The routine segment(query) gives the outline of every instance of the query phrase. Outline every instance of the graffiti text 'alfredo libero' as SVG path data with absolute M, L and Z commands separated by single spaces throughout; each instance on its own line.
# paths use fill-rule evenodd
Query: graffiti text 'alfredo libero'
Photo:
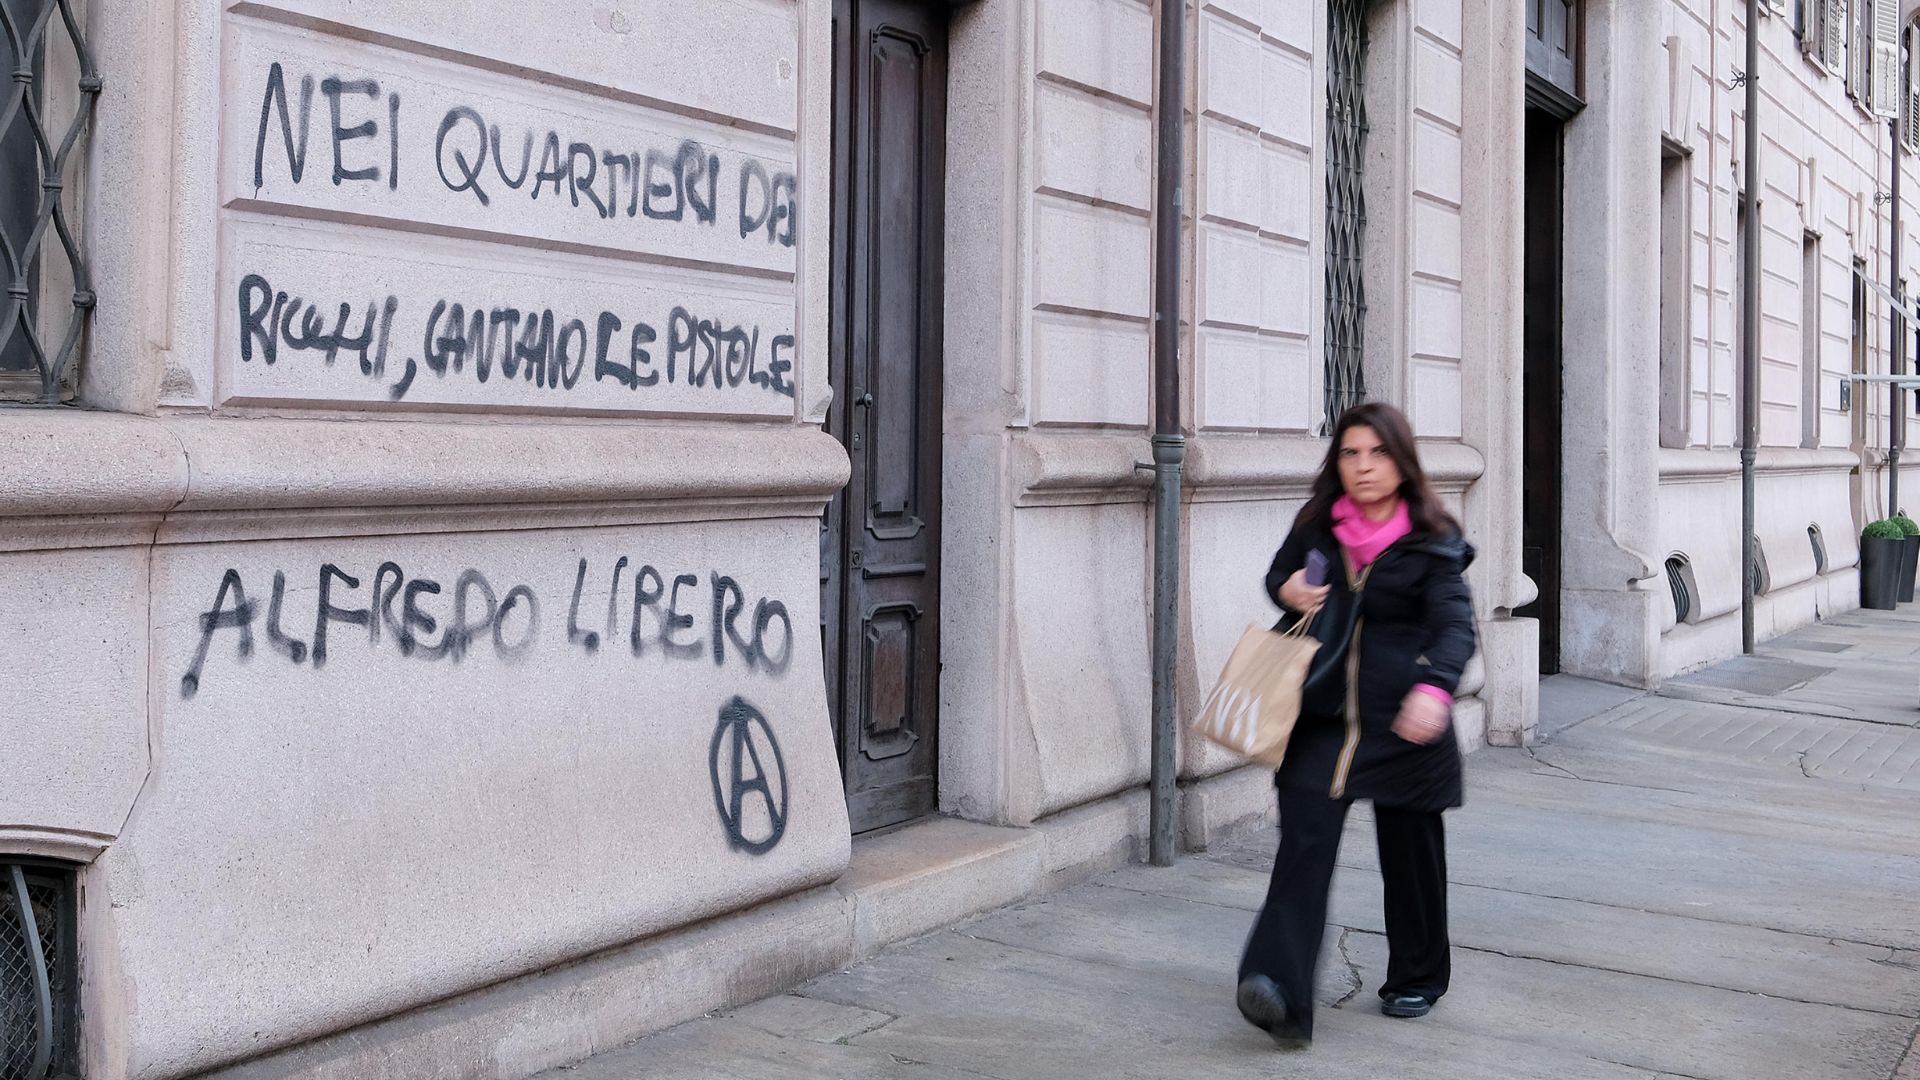
M 795 641 L 792 620 L 782 601 L 764 596 L 752 602 L 736 578 L 718 571 L 670 573 L 622 556 L 612 565 L 604 611 L 582 610 L 584 596 L 598 596 L 598 579 L 589 588 L 590 561 L 579 558 L 561 635 L 547 605 L 530 584 L 497 584 L 479 569 L 467 568 L 438 579 L 412 573 L 395 561 L 385 561 L 359 575 L 335 563 L 322 563 L 308 579 L 314 588 L 290 590 L 288 572 L 256 573 L 251 592 L 242 571 L 229 567 L 214 587 L 210 605 L 195 619 L 199 642 L 179 685 L 182 698 L 191 699 L 201 692 L 211 667 L 250 663 L 258 653 L 256 638 L 264 638 L 267 652 L 293 665 L 324 669 L 347 635 L 410 660 L 458 665 L 476 654 L 511 663 L 528 656 L 549 631 L 566 647 L 592 655 L 613 651 L 616 643 L 629 656 L 743 665 L 748 669 L 779 677 L 791 663 Z

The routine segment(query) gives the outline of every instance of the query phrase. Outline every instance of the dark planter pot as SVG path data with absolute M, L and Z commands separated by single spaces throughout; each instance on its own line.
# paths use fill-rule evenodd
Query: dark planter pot
M 1911 603 L 1915 600 L 1916 573 L 1920 568 L 1920 536 L 1906 538 L 1904 542 L 1904 551 L 1902 555 L 1898 598 L 1901 603 Z
M 1861 545 L 1860 582 L 1862 608 L 1876 610 L 1894 610 L 1897 605 L 1902 569 L 1905 564 L 1908 544 L 1904 538 L 1894 539 L 1862 537 Z

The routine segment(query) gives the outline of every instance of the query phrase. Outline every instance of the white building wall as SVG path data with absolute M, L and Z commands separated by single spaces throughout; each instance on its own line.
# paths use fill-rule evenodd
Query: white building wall
M 137 5 L 97 0 L 89 18 L 106 84 L 86 202 L 100 300 L 80 398 L 102 409 L 13 412 L 0 427 L 0 588 L 45 602 L 5 610 L 3 740 L 36 780 L 0 791 L 0 851 L 79 862 L 86 1074 L 103 1080 L 192 1074 L 833 880 L 849 863 L 848 821 L 819 672 L 817 514 L 848 468 L 838 446 L 804 422 L 825 403 L 825 279 L 828 129 L 828 8 L 823 3 L 629 4 L 468 5 L 309 2 Z M 757 748 L 766 794 L 731 769 L 730 737 Z M 737 818 L 725 790 L 747 784 Z
M 80 870 L 88 1075 L 165 1078 L 221 1067 L 836 880 L 851 852 L 817 638 L 818 510 L 846 476 L 845 453 L 826 436 L 832 4 L 827 0 L 520 6 L 482 2 L 450 22 L 442 4 L 304 0 L 133 6 L 98 0 L 101 66 L 111 72 L 90 199 L 101 302 L 80 398 L 104 410 L 25 413 L 0 426 L 0 585 L 34 602 L 0 614 L 0 737 L 46 781 L 0 794 L 0 851 L 73 859 Z M 1104 801 L 1075 842 L 1126 848 L 1148 772 L 1148 433 L 1155 7 L 1140 0 L 984 0 L 956 11 L 950 72 L 941 808 L 971 819 L 1021 827 Z M 1244 626 L 1274 617 L 1258 583 L 1322 459 L 1326 12 L 1288 0 L 1213 0 L 1190 15 L 1185 424 L 1192 433 L 1179 694 L 1189 714 Z M 1519 525 L 1498 494 L 1517 489 L 1516 246 L 1492 243 L 1513 206 L 1469 191 L 1464 156 L 1509 188 L 1520 167 L 1510 100 L 1462 93 L 1481 60 L 1517 72 L 1519 40 L 1460 0 L 1376 7 L 1374 180 L 1386 185 L 1369 238 L 1373 393 L 1412 412 L 1431 474 L 1491 557 L 1474 570 L 1489 621 L 1514 638 Z M 1270 777 L 1191 739 L 1183 745 L 1188 839 L 1271 809 Z M 1495 688 L 1470 672 L 1458 716 L 1462 741 L 1532 728 L 1530 652 L 1515 644 Z M 730 817 L 726 741 L 744 730 L 782 748 L 750 820 Z M 490 1035 L 503 1072 L 580 1050 L 512 1030 Z M 793 970 L 831 963 L 832 942 L 805 942 Z M 552 329 L 525 335 L 527 313 L 552 309 Z
M 1194 370 L 1197 426 L 1203 431 L 1309 432 L 1320 418 L 1323 265 L 1324 159 L 1314 148 L 1325 145 L 1325 73 L 1315 44 L 1325 27 L 1310 5 L 1242 2 L 1202 5 L 1197 18 L 1197 62 Z
M 1885 515 L 1883 468 L 1888 427 L 1885 390 L 1855 390 L 1851 409 L 1841 409 L 1841 377 L 1855 366 L 1852 318 L 1855 261 L 1872 282 L 1888 285 L 1890 207 L 1875 196 L 1891 188 L 1888 126 L 1848 94 L 1844 73 L 1829 72 L 1803 54 L 1790 14 L 1765 16 L 1760 21 L 1761 406 L 1757 528 L 1770 581 L 1756 611 L 1761 638 L 1857 605 L 1857 536 L 1864 521 Z M 1689 621 L 1677 627 L 1671 599 L 1665 599 L 1659 674 L 1672 674 L 1738 651 L 1741 586 L 1739 489 L 1741 292 L 1737 222 L 1745 168 L 1745 88 L 1732 86 L 1732 73 L 1745 64 L 1745 5 L 1719 0 L 1674 0 L 1664 8 L 1667 82 L 1665 134 L 1688 149 L 1692 185 L 1691 340 L 1688 362 L 1686 450 L 1663 452 L 1660 463 L 1660 554 L 1686 556 L 1697 593 Z M 1887 304 L 1869 291 L 1864 330 L 1867 372 L 1891 370 Z M 1903 231 L 1912 237 L 1916 173 L 1912 157 L 1901 154 Z M 1808 323 L 1804 290 L 1816 290 L 1817 326 Z M 1805 247 L 1810 238 L 1818 246 L 1813 279 L 1807 276 Z M 1809 528 L 1819 530 L 1826 564 L 1818 567 Z M 1807 379 L 1807 363 L 1819 365 L 1818 380 Z

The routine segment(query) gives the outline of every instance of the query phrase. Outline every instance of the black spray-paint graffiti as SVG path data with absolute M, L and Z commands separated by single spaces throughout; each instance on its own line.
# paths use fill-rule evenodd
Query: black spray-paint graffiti
M 722 154 L 694 140 L 683 140 L 672 146 L 618 151 L 564 136 L 556 129 L 524 129 L 517 144 L 471 105 L 455 105 L 445 111 L 435 127 L 433 151 L 438 181 L 448 193 L 470 196 L 478 207 L 491 207 L 507 192 L 538 202 L 544 194 L 608 220 L 622 217 L 716 228 L 722 219 L 719 202 L 722 192 Z M 385 93 L 385 155 L 358 142 L 380 138 L 382 88 L 377 80 L 300 77 L 296 125 L 284 66 L 273 62 L 266 77 L 257 127 L 253 179 L 256 192 L 265 186 L 272 142 L 285 154 L 287 177 L 298 186 L 307 174 L 315 85 L 327 102 L 333 185 L 383 182 L 396 191 L 401 181 L 401 99 L 397 93 Z M 797 179 L 791 171 L 770 171 L 759 158 L 737 155 L 737 224 L 742 239 L 764 231 L 768 242 L 790 248 L 796 246 L 799 212 Z M 348 127 L 345 115 L 366 118 Z
M 399 564 L 386 560 L 364 581 L 329 562 L 318 569 L 312 612 L 311 634 L 285 621 L 288 604 L 286 572 L 276 569 L 262 629 L 270 649 L 295 665 L 324 669 L 342 625 L 365 634 L 369 650 L 387 643 L 406 659 L 457 663 L 487 647 L 500 662 L 519 662 L 533 649 L 541 631 L 542 603 L 528 584 L 498 590 L 479 569 L 464 569 L 448 588 L 436 579 L 408 576 Z M 671 660 L 696 660 L 710 656 L 715 667 L 733 662 L 777 678 L 791 665 L 795 644 L 793 622 L 783 601 L 762 597 L 749 607 L 747 594 L 735 578 L 713 571 L 702 589 L 700 576 L 685 572 L 669 579 L 652 565 L 641 565 L 631 574 L 632 604 L 626 605 L 623 579 L 630 560 L 623 556 L 614 565 L 602 631 L 581 628 L 581 602 L 589 575 L 588 560 L 579 559 L 566 627 L 566 643 L 593 655 L 621 632 L 621 616 L 631 611 L 625 641 L 632 658 L 658 653 Z M 255 625 L 262 622 L 258 599 L 250 599 L 241 573 L 231 567 L 222 576 L 209 609 L 197 616 L 199 642 L 179 688 L 182 699 L 195 698 L 218 636 L 230 632 L 236 662 L 248 663 L 255 654 Z
M 787 773 L 779 744 L 763 713 L 737 695 L 722 707 L 710 747 L 709 766 L 717 812 L 727 832 L 731 849 L 760 856 L 772 850 L 781 840 L 786 829 L 789 807 Z
M 426 316 L 420 345 L 425 368 L 436 378 L 469 377 L 483 386 L 495 377 L 553 391 L 575 391 L 590 370 L 593 384 L 609 382 L 633 391 L 665 384 L 723 391 L 751 386 L 792 399 L 793 334 L 764 334 L 762 328 L 699 317 L 684 307 L 674 307 L 666 319 L 665 349 L 653 324 L 602 311 L 592 321 L 555 315 L 554 310 L 466 304 L 441 298 Z M 356 358 L 361 375 L 376 382 L 386 380 L 394 324 L 401 307 L 398 297 L 372 298 L 357 312 L 352 302 L 322 303 L 277 290 L 263 274 L 246 274 L 240 282 L 237 296 L 240 359 L 272 366 L 292 355 L 313 351 L 331 368 L 342 355 Z M 416 381 L 422 362 L 409 355 L 395 365 L 401 374 L 387 387 L 390 400 L 404 400 Z

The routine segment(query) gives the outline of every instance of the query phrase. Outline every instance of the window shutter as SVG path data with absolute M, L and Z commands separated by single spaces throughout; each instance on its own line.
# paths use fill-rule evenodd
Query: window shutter
M 1900 29 L 1898 0 L 1875 0 L 1870 7 L 1872 16 L 1870 70 L 1871 87 L 1870 106 L 1875 115 L 1888 120 L 1900 116 L 1904 92 L 1901 66 Z
M 1916 72 L 1916 61 L 1920 61 L 1920 31 L 1910 25 L 1903 31 L 1907 46 L 1902 67 L 1903 77 L 1903 100 L 1904 108 L 1902 136 L 1909 153 L 1920 154 L 1920 72 Z
M 1825 27 L 1825 13 L 1828 0 L 1799 0 L 1799 20 L 1797 29 L 1803 54 L 1812 61 L 1819 62 L 1823 59 L 1826 36 Z
M 1870 106 L 1871 34 L 1869 0 L 1851 0 L 1847 6 L 1847 82 L 1849 92 L 1861 106 Z
M 1825 23 L 1826 39 L 1822 59 L 1831 73 L 1846 79 L 1851 90 L 1850 69 L 1847 65 L 1848 47 L 1850 41 L 1849 6 L 1847 0 L 1825 0 Z

